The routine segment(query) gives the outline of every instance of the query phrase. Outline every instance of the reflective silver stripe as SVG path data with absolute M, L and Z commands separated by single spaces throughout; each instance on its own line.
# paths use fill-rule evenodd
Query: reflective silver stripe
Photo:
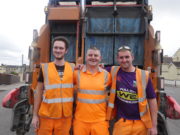
M 95 99 L 84 99 L 78 98 L 78 101 L 84 103 L 94 104 L 98 104 L 101 103 L 106 102 L 106 99 L 97 99 L 99 100 Z
M 99 90 L 85 90 L 79 89 L 78 92 L 85 94 L 89 94 L 100 95 L 104 95 L 105 93 L 105 91 Z
M 59 98 L 51 99 L 47 99 L 43 98 L 43 102 L 50 104 L 53 103 L 62 103 L 69 102 L 73 102 L 73 98 Z
M 110 89 L 112 90 L 109 92 L 114 93 L 117 91 L 115 89 Z
M 104 70 L 103 69 L 104 75 L 104 85 L 106 85 L 108 81 L 108 72 Z
M 74 70 L 75 64 L 73 63 L 69 63 L 71 67 L 73 72 L 74 72 Z
M 45 84 L 49 84 L 48 73 L 48 64 L 46 62 L 44 65 L 44 76 Z
M 148 106 L 147 104 L 146 106 L 146 110 L 144 112 L 140 112 L 140 117 L 142 117 L 147 111 L 149 107 Z
M 143 102 L 146 98 L 142 97 L 144 98 L 139 98 L 138 100 L 139 102 Z
M 145 98 L 146 96 L 146 84 L 147 86 L 146 79 L 146 72 L 143 70 L 141 70 L 141 74 L 142 84 L 144 95 Z
M 143 95 L 142 93 L 143 97 L 138 99 L 139 102 L 143 102 L 146 98 L 146 84 L 147 86 L 146 78 L 146 71 L 145 70 L 141 70 L 141 77 L 142 85 L 142 89 Z
M 77 85 L 79 89 L 80 87 L 80 70 L 78 70 L 77 75 Z
M 45 85 L 45 88 L 46 90 L 60 88 L 73 88 L 73 84 L 53 84 L 51 85 Z
M 114 66 L 112 67 L 113 69 L 111 72 L 112 80 L 112 82 L 118 70 L 119 66 Z
M 110 103 L 108 103 L 108 106 L 112 108 L 114 108 L 114 104 Z

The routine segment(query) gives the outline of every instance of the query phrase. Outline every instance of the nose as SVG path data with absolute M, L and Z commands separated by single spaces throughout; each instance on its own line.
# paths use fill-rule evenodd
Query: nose
M 126 61 L 126 58 L 124 57 L 123 56 L 121 60 L 124 62 Z

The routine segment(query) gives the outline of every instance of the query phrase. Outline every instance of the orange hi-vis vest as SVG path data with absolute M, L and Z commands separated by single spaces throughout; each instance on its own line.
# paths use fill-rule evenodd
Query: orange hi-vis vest
M 149 75 L 148 71 L 142 70 L 138 68 L 136 68 L 136 74 L 137 88 L 138 102 L 140 117 L 141 119 L 144 123 L 147 129 L 148 128 L 152 128 L 152 124 L 151 119 L 149 108 L 148 102 L 146 96 L 146 86 L 148 81 Z M 118 66 L 113 66 L 111 69 L 112 83 L 108 105 L 107 114 L 107 120 L 109 120 L 114 117 L 115 116 L 113 116 L 115 112 L 114 111 L 114 105 L 116 93 L 116 82 L 117 72 L 119 71 L 120 67 Z
M 80 71 L 75 72 L 77 88 L 78 87 L 77 93 L 76 110 L 75 115 L 75 119 L 85 122 L 97 122 L 104 121 L 106 120 L 107 104 L 107 92 L 108 86 L 111 82 L 111 78 L 109 73 L 103 69 L 99 68 L 99 70 L 97 73 L 93 74 L 86 70 L 86 67 L 85 67 Z
M 44 80 L 44 89 L 43 98 L 40 107 L 39 112 L 39 116 L 51 118 L 55 118 L 55 119 L 64 117 L 68 117 L 72 116 L 73 102 L 74 98 L 73 100 L 73 78 L 74 64 L 73 64 L 66 62 L 65 61 L 64 75 L 62 79 L 60 77 L 53 62 L 48 63 L 42 64 L 42 68 Z

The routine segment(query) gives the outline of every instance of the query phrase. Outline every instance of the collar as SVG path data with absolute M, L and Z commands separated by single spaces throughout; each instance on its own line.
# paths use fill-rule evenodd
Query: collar
M 82 70 L 82 72 L 86 72 L 87 70 L 87 66 L 85 65 Z M 98 66 L 98 72 L 102 72 L 103 69 L 102 68 Z

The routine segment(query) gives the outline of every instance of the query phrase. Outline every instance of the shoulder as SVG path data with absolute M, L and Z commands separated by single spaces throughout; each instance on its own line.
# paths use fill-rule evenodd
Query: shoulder
M 110 73 L 106 70 L 102 68 L 100 68 L 100 71 L 105 73 L 108 74 Z
M 68 65 L 67 64 L 69 65 L 72 69 L 74 72 L 75 64 L 73 63 L 67 62 L 65 63 L 68 63 L 64 65 Z
M 141 74 L 144 74 L 149 76 L 149 71 L 143 69 L 137 68 L 136 67 L 136 72 L 141 72 Z
M 117 72 L 119 70 L 120 66 L 112 66 L 111 68 L 111 72 Z

